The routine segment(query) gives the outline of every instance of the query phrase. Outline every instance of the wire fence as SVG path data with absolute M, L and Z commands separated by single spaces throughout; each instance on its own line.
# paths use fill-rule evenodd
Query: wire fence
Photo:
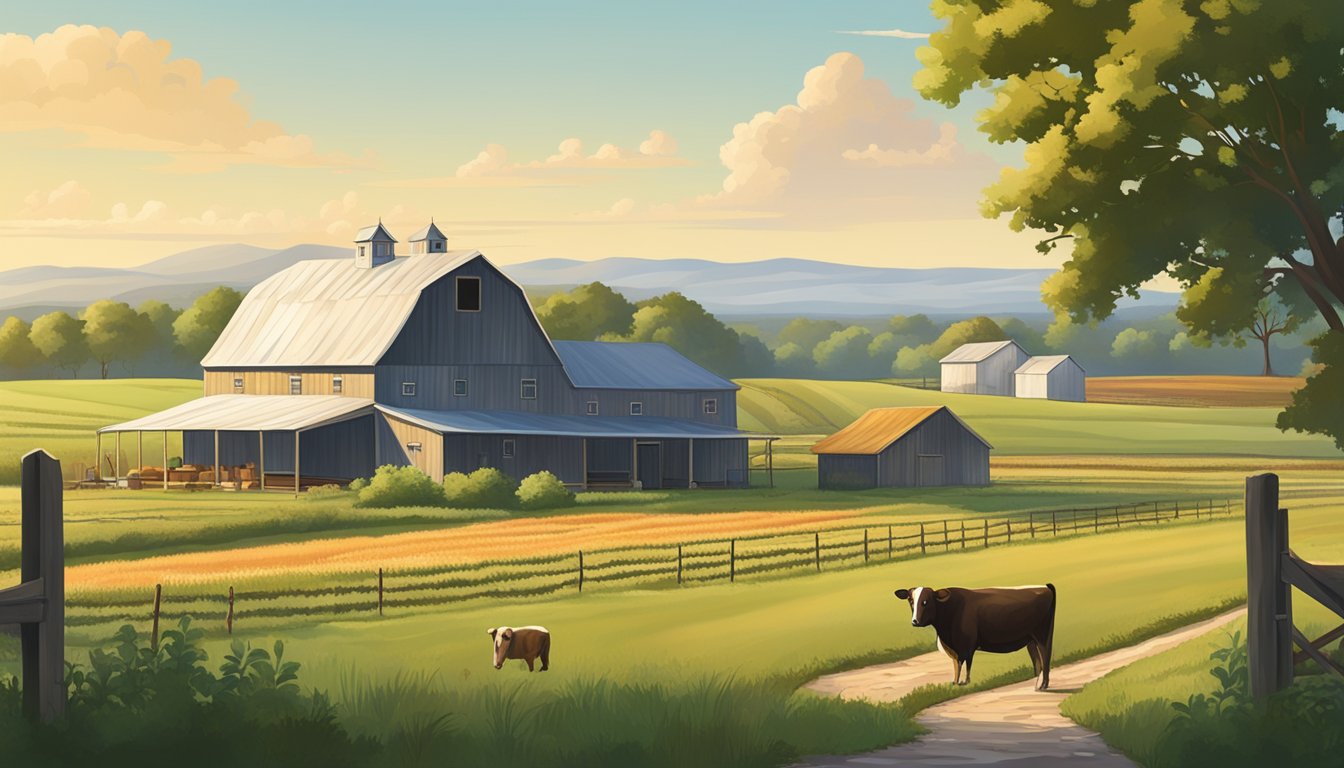
M 199 620 L 219 616 L 230 632 L 238 621 L 268 618 L 338 618 L 484 600 L 522 599 L 607 589 L 678 587 L 757 580 L 806 571 L 818 572 L 1044 539 L 1097 534 L 1129 528 L 1226 519 L 1241 512 L 1239 499 L 1155 502 L 1018 512 L 981 517 L 917 521 L 895 520 L 841 527 L 579 551 L 508 560 L 489 560 L 420 568 L 378 569 L 365 575 L 342 572 L 321 576 L 318 583 L 282 588 L 187 585 L 128 592 L 91 592 L 67 597 L 67 625 L 90 626 L 146 617 L 152 603 L 155 621 L 190 615 Z

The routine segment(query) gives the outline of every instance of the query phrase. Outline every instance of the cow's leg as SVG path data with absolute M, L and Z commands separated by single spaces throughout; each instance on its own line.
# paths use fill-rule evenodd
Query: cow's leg
M 1042 671 L 1042 667 L 1040 655 L 1040 647 L 1038 642 L 1033 638 L 1028 640 L 1026 647 L 1033 666 L 1033 676 L 1038 678 Z
M 971 650 L 967 655 L 965 659 L 965 678 L 961 684 L 964 685 L 969 685 L 971 681 L 971 671 L 974 654 L 974 650 Z
M 534 671 L 534 657 L 529 656 L 524 659 L 527 665 L 530 672 Z
M 1049 685 L 1052 651 L 1052 637 L 1049 635 L 1041 645 L 1040 652 L 1042 659 L 1042 671 L 1039 683 L 1038 690 L 1044 691 L 1049 689 Z
M 543 672 L 549 670 L 549 660 L 550 640 L 549 636 L 545 636 L 542 641 L 540 653 L 541 663 L 542 661 L 541 671 Z
M 953 685 L 957 684 L 960 678 L 961 663 L 959 658 L 955 652 L 949 647 L 943 644 L 941 638 L 937 638 L 937 647 L 949 658 L 952 664 L 954 674 Z

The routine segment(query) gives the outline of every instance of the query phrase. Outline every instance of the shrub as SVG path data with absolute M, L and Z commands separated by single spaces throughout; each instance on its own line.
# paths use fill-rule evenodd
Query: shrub
M 572 506 L 575 502 L 575 496 L 555 475 L 548 471 L 543 471 L 531 475 L 522 480 L 516 492 L 520 507 L 527 510 L 560 508 Z
M 516 507 L 515 485 L 511 478 L 503 472 L 494 468 L 480 468 L 468 475 L 455 472 L 446 476 L 442 487 L 448 506 L 458 508 L 478 508 L 511 509 Z
M 349 483 L 348 488 L 351 491 L 355 491 L 357 492 L 365 488 L 369 485 L 369 479 L 360 477 L 353 480 Z
M 336 484 L 326 484 L 319 486 L 310 488 L 305 494 L 306 498 L 314 500 L 322 500 L 343 497 L 347 491 Z
M 369 483 L 359 491 L 356 506 L 380 508 L 423 506 L 445 506 L 444 488 L 415 467 L 385 465 L 378 468 Z

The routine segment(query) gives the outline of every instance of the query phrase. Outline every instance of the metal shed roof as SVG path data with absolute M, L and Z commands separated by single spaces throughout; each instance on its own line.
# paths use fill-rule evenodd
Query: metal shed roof
M 408 242 L 415 242 L 433 239 L 438 240 L 445 240 L 446 236 L 442 233 L 432 220 L 429 224 L 414 233 L 408 238 Z
M 373 366 L 397 337 L 425 287 L 475 258 L 484 258 L 477 250 L 424 254 L 402 257 L 373 268 L 359 268 L 352 259 L 301 261 L 258 284 L 245 297 L 232 319 L 200 364 L 205 367 Z
M 944 410 L 955 419 L 973 436 L 988 447 L 993 447 L 944 405 L 925 407 L 881 408 L 869 410 L 848 426 L 813 445 L 811 450 L 815 454 L 875 455 L 881 452 L 934 415 Z
M 367 242 L 375 239 L 388 241 L 397 242 L 395 238 L 389 233 L 380 221 L 378 224 L 364 227 L 357 232 L 354 242 Z
M 555 341 L 554 346 L 574 386 L 581 388 L 651 389 L 658 390 L 691 390 L 740 389 L 737 385 L 705 369 L 666 345 L 659 343 Z
M 696 422 L 689 420 L 654 417 L 613 417 L 541 414 L 492 410 L 466 410 L 436 411 L 413 409 L 399 409 L 378 405 L 377 409 L 393 417 L 442 433 L 526 435 L 587 437 L 690 438 L 731 438 L 764 437 L 743 432 L 734 428 Z
M 99 432 L 210 430 L 233 431 L 289 431 L 309 429 L 354 418 L 373 412 L 374 400 L 331 395 L 245 395 L 216 395 L 200 398 L 154 414 L 101 428 Z
M 972 343 L 962 345 L 939 361 L 941 363 L 973 363 L 982 361 L 1010 345 L 1020 346 L 1014 341 L 1010 339 L 1001 341 Z
M 1030 358 L 1014 372 L 1018 374 L 1047 374 L 1066 361 L 1070 361 L 1082 371 L 1081 366 L 1071 359 L 1070 355 L 1057 355 L 1053 356 L 1038 356 Z

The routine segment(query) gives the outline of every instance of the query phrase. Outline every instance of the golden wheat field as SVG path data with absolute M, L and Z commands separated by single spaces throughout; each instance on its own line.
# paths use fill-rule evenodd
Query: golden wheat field
M 1303 386 L 1305 379 L 1297 377 L 1262 376 L 1140 376 L 1090 377 L 1086 386 L 1087 401 L 1093 403 L 1134 404 L 1197 407 L 1283 407 L 1291 402 L 1292 393 Z

